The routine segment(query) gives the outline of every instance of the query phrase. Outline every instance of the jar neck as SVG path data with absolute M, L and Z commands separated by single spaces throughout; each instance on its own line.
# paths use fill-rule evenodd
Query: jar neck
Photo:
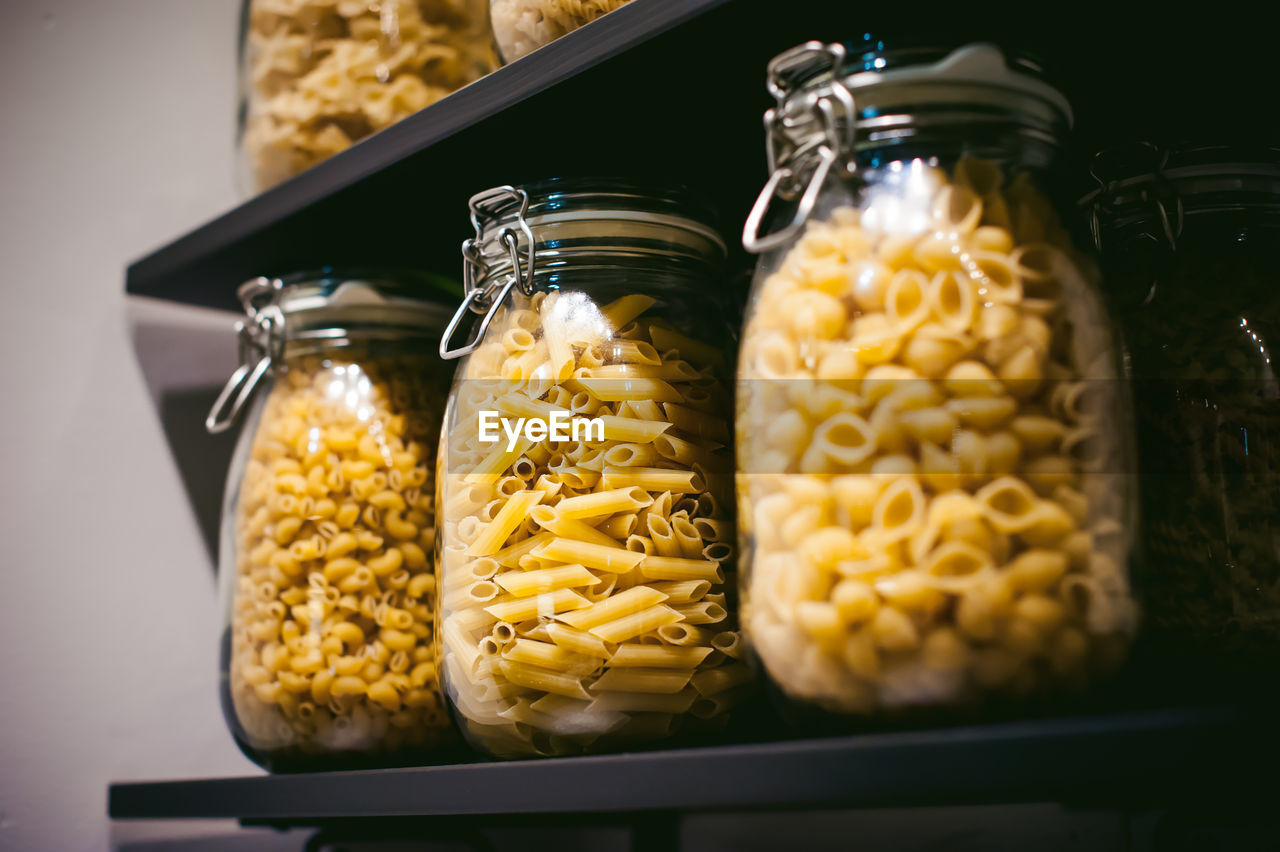
M 723 240 L 709 221 L 711 216 L 691 202 L 684 191 L 649 192 L 617 182 L 549 181 L 521 190 L 498 191 L 493 197 L 503 206 L 486 220 L 488 198 L 471 204 L 478 234 L 468 259 L 477 287 L 507 279 L 518 272 L 522 281 L 531 280 L 535 289 L 553 289 L 563 280 L 591 281 L 594 276 L 616 273 L 705 280 L 717 270 L 727 252 Z M 523 210 L 515 202 L 522 194 L 526 200 Z
M 971 157 L 997 165 L 1006 176 L 1023 172 L 1039 173 L 1047 171 L 1055 161 L 1060 148 L 1058 138 L 1043 130 L 1014 122 L 987 121 L 969 122 L 958 119 L 952 122 L 913 127 L 896 127 L 893 133 L 881 132 L 871 134 L 865 143 L 857 145 L 856 159 L 859 169 L 875 172 L 894 163 L 904 163 L 917 160 L 950 171 L 962 158 Z

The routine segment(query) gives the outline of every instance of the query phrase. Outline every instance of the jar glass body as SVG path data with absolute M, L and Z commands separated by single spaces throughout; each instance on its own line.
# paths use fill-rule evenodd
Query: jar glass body
M 1210 205 L 1189 195 L 1174 249 L 1150 204 L 1126 221 L 1102 219 L 1101 241 L 1110 297 L 1125 334 L 1134 377 L 1140 465 L 1144 480 L 1143 513 L 1147 562 L 1145 594 L 1154 662 L 1182 670 L 1190 658 L 1214 657 L 1203 672 L 1217 672 L 1240 687 L 1258 679 L 1230 677 L 1244 668 L 1254 673 L 1259 659 L 1273 660 L 1280 647 L 1280 522 L 1275 507 L 1280 488 L 1280 384 L 1275 361 L 1280 339 L 1280 296 L 1275 270 L 1280 250 L 1280 194 L 1266 201 L 1255 192 L 1247 203 L 1238 191 L 1233 198 L 1219 194 Z M 1271 179 L 1271 193 L 1280 189 L 1280 180 Z
M 630 267 L 617 262 L 558 273 L 530 297 L 513 290 L 478 348 L 459 365 L 441 436 L 440 504 L 442 676 L 463 732 L 474 747 L 492 756 L 517 757 L 602 751 L 660 741 L 703 725 L 723 722 L 751 676 L 741 656 L 728 590 L 734 565 L 729 442 L 731 336 L 707 266 L 684 272 L 654 268 L 652 259 Z M 509 435 L 520 417 L 547 417 L 554 408 L 575 418 L 556 434 Z M 485 411 L 506 419 L 488 437 L 480 432 Z
M 369 341 L 340 348 L 291 346 L 257 398 L 237 445 L 226 488 L 220 551 L 220 580 L 225 619 L 222 649 L 222 694 L 226 720 L 238 744 L 251 759 L 274 771 L 430 761 L 455 742 L 435 675 L 434 454 L 445 382 L 429 341 Z
M 628 0 L 590 0 L 584 3 L 568 3 L 563 0 L 490 0 L 490 18 L 495 42 L 503 62 L 510 63 L 625 4 Z
M 862 149 L 856 179 L 829 179 L 813 215 L 797 239 L 762 259 L 748 303 L 737 386 L 738 492 L 744 632 L 777 689 L 797 705 L 839 716 L 961 715 L 1086 685 L 1124 660 L 1138 614 L 1128 576 L 1133 512 L 1129 401 L 1092 266 L 1075 250 L 1042 186 L 1052 146 L 989 124 L 946 135 L 916 133 L 894 147 Z
M 271 187 L 442 98 L 495 67 L 484 0 L 444 4 L 405 0 L 344 0 L 338 3 L 301 0 L 245 0 L 242 13 L 238 181 L 246 196 Z

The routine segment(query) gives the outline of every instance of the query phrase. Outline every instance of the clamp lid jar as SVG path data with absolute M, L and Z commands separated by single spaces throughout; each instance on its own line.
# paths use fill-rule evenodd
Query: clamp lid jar
M 1144 479 L 1143 517 L 1148 565 L 1146 590 L 1154 663 L 1179 670 L 1175 682 L 1202 687 L 1203 678 L 1189 683 L 1181 674 L 1193 659 L 1215 658 L 1199 670 L 1220 673 L 1236 686 L 1257 683 L 1255 664 L 1272 661 L 1280 648 L 1280 523 L 1274 506 L 1280 489 L 1280 381 L 1276 362 L 1280 338 L 1280 295 L 1276 270 L 1280 257 L 1280 150 L 1217 145 L 1165 147 L 1135 143 L 1099 153 L 1094 171 L 1101 188 L 1082 200 L 1108 273 L 1108 293 L 1127 340 L 1137 403 L 1140 466 Z
M 406 273 L 359 274 L 328 272 L 249 281 L 238 291 L 248 316 L 238 324 L 242 362 L 210 413 L 209 430 L 225 430 L 247 405 L 247 415 L 228 476 L 220 548 L 220 579 L 225 618 L 222 652 L 222 696 L 227 723 L 244 753 L 272 771 L 431 761 L 455 743 L 436 677 L 434 617 L 435 595 L 434 454 L 447 380 L 433 349 L 449 314 L 433 282 Z
M 443 671 L 446 692 L 471 743 L 489 754 L 507 757 L 580 753 L 650 744 L 724 723 L 729 709 L 749 687 L 728 590 L 734 564 L 729 439 L 731 336 L 719 291 L 724 242 L 686 193 L 599 181 L 554 181 L 525 188 L 503 187 L 474 196 L 470 205 L 477 236 L 464 245 L 468 294 L 440 348 L 444 357 L 462 356 L 442 431 L 441 531 Z M 452 342 L 464 316 L 473 311 L 482 317 L 472 340 Z
M 1071 111 L 1061 93 L 990 45 L 969 45 L 913 65 L 848 63 L 843 46 L 808 42 L 773 59 L 767 83 L 778 104 L 765 117 L 771 174 L 744 229 L 743 247 L 762 254 L 748 306 L 737 384 L 737 457 L 744 630 L 773 682 L 795 706 L 857 717 L 965 711 L 1082 689 L 1123 661 L 1138 615 L 1128 575 L 1132 513 L 1128 409 L 1111 332 L 1090 263 L 1073 246 L 1045 186 Z

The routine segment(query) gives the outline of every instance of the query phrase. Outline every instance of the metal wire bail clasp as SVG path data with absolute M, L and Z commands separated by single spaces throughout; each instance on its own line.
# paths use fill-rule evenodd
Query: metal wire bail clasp
M 206 430 L 213 435 L 223 432 L 232 425 L 259 382 L 273 364 L 282 360 L 284 344 L 284 319 L 276 304 L 276 299 L 282 287 L 282 280 L 259 277 L 242 284 L 237 293 L 249 317 L 235 324 L 239 354 L 239 364 L 216 399 L 205 421 Z
M 1151 204 L 1160 223 L 1160 233 L 1148 235 L 1158 242 L 1161 238 L 1170 253 L 1176 252 L 1184 224 L 1185 212 L 1182 199 L 1165 174 L 1171 152 L 1149 141 L 1138 141 L 1124 148 L 1099 151 L 1094 156 L 1089 172 L 1099 186 L 1090 216 L 1090 228 L 1096 250 L 1101 253 L 1103 249 L 1103 232 L 1101 216 L 1113 214 L 1113 197 L 1122 182 L 1119 178 L 1108 177 L 1107 172 L 1115 168 L 1109 160 L 1128 158 L 1129 171 L 1148 171 L 1151 177 L 1149 185 L 1141 190 L 1142 202 Z
M 526 297 L 534 293 L 535 242 L 533 233 L 526 219 L 529 201 L 527 191 L 510 186 L 501 186 L 475 194 L 469 201 L 470 215 L 476 236 L 464 241 L 461 248 L 464 260 L 463 279 L 465 296 L 445 330 L 439 345 L 439 356 L 446 360 L 456 359 L 472 353 L 479 347 L 497 311 L 513 287 L 518 286 Z M 484 231 L 487 224 L 506 214 L 515 207 L 515 225 L 519 232 L 510 227 L 504 227 L 497 235 L 498 242 L 506 248 L 511 267 L 510 274 L 502 278 L 487 278 L 488 267 L 483 257 Z M 450 343 L 468 311 L 482 316 L 472 336 L 461 346 L 450 349 Z M 519 246 L 521 234 L 526 242 L 526 260 L 522 270 Z
M 777 55 L 767 67 L 767 89 L 777 103 L 764 114 L 767 161 L 770 176 L 747 217 L 742 239 L 745 250 L 758 254 L 785 244 L 797 234 L 814 210 L 822 187 L 833 165 L 842 160 L 845 175 L 852 174 L 856 111 L 853 95 L 838 77 L 845 61 L 845 50 L 842 44 L 811 41 Z M 775 197 L 788 201 L 800 199 L 790 222 L 779 231 L 762 235 L 761 229 Z M 828 70 L 832 77 L 820 87 L 806 88 L 805 82 Z

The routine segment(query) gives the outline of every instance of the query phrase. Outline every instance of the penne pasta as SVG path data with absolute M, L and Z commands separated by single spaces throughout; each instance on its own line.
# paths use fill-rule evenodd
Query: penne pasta
M 643 554 L 637 554 L 619 546 L 611 540 L 609 545 L 605 545 L 560 538 L 556 538 L 534 550 L 531 555 L 544 559 L 573 564 L 581 564 L 592 569 L 614 573 L 624 573 L 634 568 L 645 558 Z
M 657 605 L 589 628 L 588 632 L 607 642 L 620 643 L 686 618 L 682 612 L 664 605 Z
M 723 571 L 719 563 L 707 560 L 676 557 L 646 556 L 638 563 L 641 574 L 648 579 L 674 581 L 701 580 L 710 583 L 724 583 Z
M 492 521 L 487 525 L 467 549 L 468 555 L 485 556 L 498 552 L 508 537 L 525 518 L 530 511 L 544 496 L 542 492 L 534 490 L 518 492 L 509 497 Z
M 532 618 L 556 615 L 590 606 L 590 602 L 579 594 L 569 589 L 561 589 L 521 599 L 506 600 L 484 607 L 485 612 L 497 619 L 511 623 L 525 621 Z
M 729 402 L 719 364 L 681 333 L 664 329 L 644 312 L 658 308 L 654 298 L 637 293 L 599 307 L 587 293 L 565 288 L 508 295 L 476 350 L 459 368 L 459 386 L 444 439 L 467 466 L 445 477 L 440 503 L 444 513 L 441 618 L 449 637 L 440 663 L 460 722 L 470 738 L 492 753 L 513 756 L 594 750 L 617 738 L 648 738 L 671 732 L 699 699 L 700 714 L 727 709 L 732 689 L 723 700 L 700 699 L 690 680 L 698 672 L 728 664 L 731 658 L 710 644 L 715 632 L 689 623 L 678 607 L 709 623 L 723 605 L 724 568 L 711 555 L 729 560 L 727 425 L 718 414 Z M 389 497 L 375 510 L 417 523 Z M 586 431 L 555 432 L 566 419 L 591 422 Z M 499 442 L 488 446 L 494 420 L 481 412 L 495 412 L 501 425 Z M 397 598 L 382 611 L 388 620 L 404 607 Z M 668 558 L 645 571 L 641 565 L 650 557 Z M 373 551 L 401 547 L 394 536 Z
M 494 582 L 508 593 L 517 597 L 527 597 L 563 589 L 594 585 L 597 581 L 597 577 L 581 565 L 567 565 L 556 567 L 527 571 L 509 572 L 495 576 Z
M 712 647 L 670 647 L 662 645 L 621 644 L 608 660 L 608 665 L 612 667 L 631 667 L 688 669 L 690 673 L 712 653 Z
M 695 669 L 627 668 L 623 667 L 608 669 L 591 684 L 591 692 L 616 692 L 678 694 L 689 684 Z
M 666 595 L 648 586 L 637 586 L 612 596 L 606 600 L 592 605 L 578 612 L 562 616 L 559 621 L 571 627 L 581 630 L 585 630 L 630 614 L 648 609 L 666 600 Z
M 499 663 L 499 668 L 504 678 L 516 685 L 541 692 L 554 694 L 572 698 L 587 699 L 591 697 L 585 688 L 581 677 L 512 661 L 504 660 Z
M 555 506 L 555 511 L 560 518 L 568 520 L 573 519 L 609 516 L 619 512 L 632 512 L 649 506 L 654 501 L 644 489 L 633 486 L 627 486 L 565 499 Z
M 606 465 L 602 472 L 601 482 L 605 488 L 613 489 L 639 488 L 650 492 L 697 493 L 705 487 L 702 479 L 695 471 L 649 467 L 623 468 Z

